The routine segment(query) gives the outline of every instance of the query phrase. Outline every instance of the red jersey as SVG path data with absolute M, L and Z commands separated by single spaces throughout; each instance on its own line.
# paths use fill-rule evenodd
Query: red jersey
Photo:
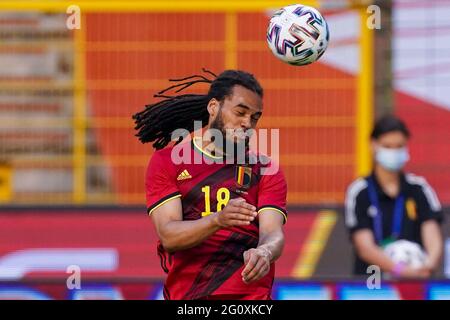
M 286 203 L 287 186 L 282 170 L 272 175 L 261 175 L 261 167 L 268 167 L 260 162 L 249 166 L 210 162 L 221 158 L 210 155 L 193 141 L 189 141 L 185 146 L 192 160 L 190 164 L 175 164 L 171 157 L 174 147 L 168 147 L 154 153 L 148 166 L 146 177 L 146 193 L 148 213 L 150 214 L 161 205 L 176 198 L 181 198 L 183 213 L 183 220 L 196 220 L 222 209 L 230 199 L 241 197 L 257 208 L 258 217 L 248 226 L 222 228 L 198 245 L 194 247 L 168 254 L 158 241 L 158 252 L 163 270 L 168 274 L 164 287 L 164 299 L 200 299 L 211 295 L 248 294 L 270 297 L 274 276 L 275 268 L 273 263 L 269 273 L 260 280 L 247 284 L 243 282 L 241 274 L 244 267 L 243 254 L 248 249 L 257 247 L 259 238 L 258 218 L 268 208 L 275 210 L 287 218 Z M 194 157 L 202 159 L 200 164 L 194 164 Z

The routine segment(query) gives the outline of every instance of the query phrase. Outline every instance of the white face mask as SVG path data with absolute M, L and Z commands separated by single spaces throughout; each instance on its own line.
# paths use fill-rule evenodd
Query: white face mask
M 381 147 L 376 148 L 375 160 L 384 168 L 391 171 L 397 171 L 401 170 L 409 159 L 409 155 L 408 150 L 406 147 L 394 149 Z

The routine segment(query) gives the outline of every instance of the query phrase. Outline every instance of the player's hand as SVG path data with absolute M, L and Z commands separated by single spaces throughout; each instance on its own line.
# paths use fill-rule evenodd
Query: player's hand
M 270 266 L 271 254 L 269 250 L 261 248 L 253 248 L 248 250 L 243 253 L 245 267 L 241 274 L 244 283 L 248 283 L 259 280 L 267 274 L 270 270 Z
M 249 225 L 257 216 L 256 207 L 252 205 L 247 203 L 243 198 L 230 199 L 227 204 L 222 211 L 214 213 L 213 219 L 217 225 L 224 228 L 228 227 L 241 226 Z

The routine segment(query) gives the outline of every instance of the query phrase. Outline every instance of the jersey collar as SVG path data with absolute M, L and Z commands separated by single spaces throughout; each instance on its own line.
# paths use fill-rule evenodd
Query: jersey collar
M 203 148 L 201 144 L 201 137 L 200 140 L 197 136 L 192 139 L 192 143 L 193 149 L 201 154 L 205 155 L 206 157 L 210 159 L 215 160 L 223 159 L 225 157 L 220 156 L 216 156 L 205 150 Z
M 388 198 L 392 198 L 384 192 L 375 174 L 375 170 L 374 172 L 373 170 L 370 176 L 372 177 L 375 184 L 375 188 L 378 195 L 381 196 Z M 406 194 L 406 193 L 408 189 L 408 184 L 406 180 L 404 172 L 400 172 L 400 194 Z

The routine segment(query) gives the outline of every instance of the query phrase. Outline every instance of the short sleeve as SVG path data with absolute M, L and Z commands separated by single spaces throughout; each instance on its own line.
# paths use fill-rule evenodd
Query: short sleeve
M 428 220 L 435 220 L 440 223 L 442 222 L 443 218 L 442 208 L 439 200 L 434 190 L 427 182 L 424 178 L 420 177 L 419 191 L 417 197 L 417 210 L 420 224 Z M 416 178 L 419 179 L 419 177 Z
M 372 219 L 369 215 L 370 202 L 368 198 L 367 185 L 367 181 L 361 178 L 353 182 L 348 188 L 346 193 L 345 204 L 345 222 L 346 226 L 351 234 L 358 230 L 365 229 L 372 229 Z
M 148 214 L 150 214 L 157 208 L 163 204 L 173 199 L 181 196 L 176 183 L 175 169 L 170 159 L 165 159 L 161 152 L 156 151 L 151 158 L 147 168 L 145 185 L 146 191 L 146 201 Z
M 258 214 L 264 211 L 269 209 L 274 210 L 280 213 L 284 218 L 284 223 L 286 223 L 287 219 L 286 201 L 287 195 L 287 184 L 284 175 L 280 167 L 276 173 L 269 175 L 262 175 L 259 185 L 258 198 L 257 210 Z

